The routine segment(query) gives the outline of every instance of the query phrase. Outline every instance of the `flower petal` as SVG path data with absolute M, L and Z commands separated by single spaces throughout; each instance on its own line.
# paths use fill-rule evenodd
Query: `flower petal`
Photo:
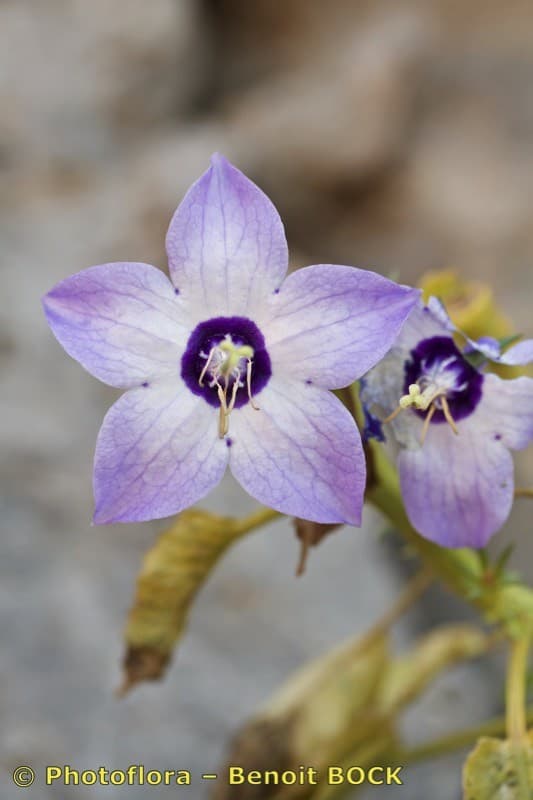
M 512 457 L 502 441 L 486 435 L 484 430 L 475 425 L 474 416 L 459 423 L 459 436 L 455 435 L 447 425 L 431 425 L 424 446 L 402 450 L 399 456 L 399 467 L 402 496 L 411 523 L 424 537 L 444 547 L 484 547 L 489 539 L 505 522 L 512 508 L 514 486 Z
M 168 278 L 157 268 L 141 263 L 111 263 L 88 268 L 58 283 L 42 300 L 47 320 L 54 334 L 69 355 L 77 360 L 92 374 L 107 384 L 121 388 L 129 388 L 158 377 L 177 373 L 188 332 L 180 302 Z
M 365 415 L 383 421 L 398 407 L 400 398 L 403 394 L 405 378 L 405 364 L 409 351 L 395 345 L 378 364 L 365 375 L 360 384 L 360 397 Z M 407 409 L 395 417 L 392 421 L 381 427 L 381 432 L 386 440 L 392 433 L 398 443 L 404 446 L 417 446 L 420 440 L 423 422 L 413 410 Z M 374 429 L 379 430 L 374 422 Z
M 533 362 L 533 339 L 528 339 L 519 342 L 511 347 L 499 358 L 499 362 L 508 365 L 514 365 L 519 366 L 528 364 Z
M 426 308 L 429 309 L 429 312 L 433 319 L 441 325 L 443 329 L 451 333 L 458 331 L 458 329 L 449 316 L 444 305 L 440 299 L 431 295 L 428 299 Z
M 510 380 L 504 380 L 493 374 L 486 374 L 484 378 L 481 403 L 476 413 L 476 424 L 483 429 L 488 437 L 496 438 L 509 448 L 518 450 L 527 447 L 533 440 L 533 379 L 528 377 L 521 377 Z
M 273 378 L 258 397 L 259 411 L 247 405 L 233 413 L 230 424 L 230 467 L 235 477 L 248 492 L 259 501 L 281 512 L 317 522 L 343 522 L 360 526 L 366 470 L 360 435 L 352 417 L 337 398 L 328 392 L 297 382 L 282 382 Z
M 412 351 L 422 340 L 435 337 L 449 336 L 451 324 L 441 303 L 434 298 L 430 298 L 430 303 L 426 306 L 419 302 L 408 317 L 395 343 L 382 360 L 364 376 L 361 386 L 361 400 L 366 413 L 377 414 L 378 418 L 384 419 L 397 409 L 401 397 L 404 393 L 405 375 L 405 364 L 409 359 Z M 405 410 L 382 429 L 387 437 L 390 430 L 399 444 L 408 447 L 417 447 L 421 436 L 423 423 L 420 417 L 412 410 Z
M 478 353 L 482 354 L 487 359 L 491 361 L 500 361 L 501 357 L 501 347 L 499 341 L 493 337 L 487 336 L 481 337 L 476 340 L 471 339 L 465 336 L 467 344 L 463 352 L 467 355 Z
M 171 278 L 186 300 L 190 302 L 196 312 L 197 321 L 210 315 L 245 314 L 261 299 L 279 286 L 286 272 L 288 263 L 288 251 L 282 222 L 274 206 L 261 190 L 223 157 L 215 154 L 210 168 L 190 189 L 175 213 L 169 228 L 166 241 Z
M 279 293 L 271 297 L 268 310 L 270 318 L 262 325 L 274 373 L 282 371 L 288 377 L 312 381 L 325 388 L 337 388 L 348 385 L 367 371 L 389 350 L 409 314 L 418 300 L 419 291 L 399 285 L 373 272 L 340 265 L 316 265 L 295 271 L 284 282 Z
M 477 352 L 482 354 L 487 360 L 510 366 L 522 366 L 533 362 L 533 339 L 522 340 L 510 347 L 503 354 L 501 342 L 497 339 L 491 336 L 485 336 L 481 337 L 476 340 L 470 338 L 463 332 L 456 328 L 452 328 L 457 331 L 467 340 L 467 346 L 464 352 L 467 353 Z
M 148 387 L 130 390 L 115 403 L 106 415 L 97 440 L 94 471 L 95 523 L 103 523 L 150 520 L 175 514 L 199 500 L 209 492 L 222 478 L 228 458 L 226 443 L 218 438 L 217 410 L 197 398 L 179 380 L 167 380 Z

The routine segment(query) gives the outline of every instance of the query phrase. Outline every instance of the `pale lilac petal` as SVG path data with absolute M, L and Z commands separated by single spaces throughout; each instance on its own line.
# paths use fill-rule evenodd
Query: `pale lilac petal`
M 427 302 L 427 307 L 435 320 L 439 322 L 443 329 L 452 333 L 458 330 L 457 328 L 449 316 L 447 311 L 443 303 L 438 297 L 430 296 Z
M 496 363 L 512 366 L 519 366 L 526 365 L 533 362 L 533 340 L 523 340 L 512 346 L 504 353 L 501 352 L 501 346 L 499 341 L 492 337 L 482 337 L 477 340 L 472 340 L 467 337 L 468 345 L 464 353 L 479 352 L 487 359 Z
M 452 322 L 441 300 L 433 296 L 428 299 L 427 306 L 434 320 L 439 322 L 443 328 L 452 334 L 458 332 L 463 336 L 467 343 L 464 351 L 466 355 L 472 352 L 479 352 L 488 360 L 503 364 L 520 366 L 533 362 L 533 340 L 524 340 L 514 345 L 502 354 L 500 342 L 496 338 L 489 336 L 484 336 L 474 340 L 469 337 Z
M 258 397 L 259 411 L 247 405 L 233 414 L 230 425 L 230 467 L 235 477 L 250 494 L 262 503 L 283 513 L 318 522 L 343 522 L 360 526 L 366 471 L 360 436 L 352 417 L 335 396 L 316 387 L 295 382 L 282 382 L 273 378 Z
M 533 440 L 533 379 L 528 377 L 521 377 L 510 380 L 504 380 L 493 374 L 484 375 L 482 399 L 475 413 L 475 424 L 489 438 L 496 438 L 509 448 L 519 450 L 528 446 Z
M 489 336 L 485 336 L 475 340 L 470 339 L 466 337 L 467 341 L 467 345 L 464 350 L 465 354 L 480 353 L 489 360 L 496 361 L 500 361 L 501 357 L 501 346 L 497 339 Z
M 274 206 L 262 191 L 224 158 L 218 155 L 212 157 L 212 165 L 202 177 L 190 188 L 171 221 L 166 240 L 171 278 L 196 313 L 198 320 L 213 315 L 251 315 L 257 303 L 279 286 L 286 272 L 288 263 L 288 251 L 282 222 Z
M 514 486 L 512 457 L 503 442 L 487 435 L 476 427 L 474 416 L 458 424 L 460 433 L 457 437 L 447 425 L 431 425 L 423 447 L 401 450 L 398 461 L 402 496 L 411 523 L 424 537 L 446 547 L 484 547 L 489 539 L 505 522 L 512 508 Z
M 76 359 L 93 375 L 112 386 L 123 388 L 133 387 L 155 378 L 178 373 L 180 359 L 187 339 L 188 331 L 180 301 L 167 277 L 155 267 L 140 263 L 110 263 L 89 268 L 60 282 L 42 299 L 47 320 L 54 334 L 69 355 Z
M 448 316 L 441 301 L 430 297 L 427 306 L 421 301 L 415 306 L 402 329 L 395 346 L 402 349 L 408 354 L 421 340 L 441 336 L 450 336 L 453 331 L 457 330 Z
M 398 336 L 388 352 L 364 377 L 364 384 L 362 388 L 363 400 L 371 411 L 373 405 L 381 408 L 384 417 L 391 413 L 398 405 L 400 397 L 403 393 L 405 376 L 404 363 L 409 360 L 411 352 L 418 345 L 421 340 L 441 336 L 448 336 L 449 332 L 439 314 L 435 314 L 435 305 L 433 310 L 419 301 L 414 307 L 404 323 Z
M 533 362 L 533 339 L 527 339 L 519 342 L 511 347 L 500 357 L 499 361 L 504 364 L 509 365 L 514 365 L 519 366 L 528 364 Z
M 309 380 L 322 387 L 337 388 L 348 385 L 369 370 L 391 347 L 407 317 L 419 300 L 419 291 L 395 283 L 373 272 L 340 265 L 315 265 L 296 271 L 285 280 L 279 292 L 271 297 L 259 323 L 263 330 L 274 371 L 296 379 Z
M 168 380 L 148 387 L 133 389 L 124 394 L 107 413 L 97 440 L 94 471 L 95 523 L 141 521 L 174 515 L 204 497 L 222 478 L 228 459 L 228 449 L 225 441 L 218 438 L 218 411 L 195 396 L 179 380 Z
M 533 339 L 522 340 L 502 353 L 502 347 L 499 341 L 493 337 L 488 336 L 482 337 L 476 340 L 471 339 L 462 334 L 466 338 L 468 343 L 464 352 L 468 354 L 475 352 L 481 353 L 487 360 L 506 365 L 513 366 L 522 366 L 533 362 Z
M 403 326 L 393 346 L 381 361 L 365 375 L 361 388 L 361 399 L 367 412 L 377 415 L 379 419 L 384 419 L 397 409 L 401 397 L 405 391 L 405 365 L 411 356 L 411 352 L 422 340 L 436 337 L 449 336 L 452 325 L 441 302 L 435 298 L 430 298 L 428 306 L 421 302 L 415 306 Z M 421 437 L 423 422 L 419 415 L 411 410 L 407 410 L 396 416 L 394 420 L 383 427 L 384 436 L 388 439 L 390 431 L 398 443 L 407 447 L 416 447 Z
M 378 364 L 365 375 L 360 384 L 360 397 L 365 413 L 379 420 L 384 420 L 398 407 L 400 398 L 404 393 L 405 370 L 404 365 L 409 353 L 394 346 Z M 393 436 L 399 444 L 406 446 L 415 445 L 419 442 L 422 428 L 422 420 L 414 411 L 405 410 L 390 422 L 382 426 L 381 431 L 386 441 Z
M 385 434 L 383 429 L 384 427 L 382 420 L 383 416 L 376 416 L 372 407 L 375 403 L 365 394 L 366 386 L 365 378 L 361 378 L 359 384 L 359 395 L 361 402 L 364 419 L 363 436 L 363 441 L 367 441 L 373 439 L 380 442 L 386 442 Z

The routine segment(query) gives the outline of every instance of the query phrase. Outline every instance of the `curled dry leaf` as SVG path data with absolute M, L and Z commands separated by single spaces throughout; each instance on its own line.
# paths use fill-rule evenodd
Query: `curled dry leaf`
M 381 632 L 365 641 L 351 641 L 303 667 L 271 698 L 267 706 L 245 725 L 234 740 L 227 764 L 239 764 L 246 770 L 297 770 L 300 764 L 310 764 L 320 773 L 344 753 L 352 751 L 367 739 L 379 740 L 385 748 L 390 744 L 392 733 L 385 721 L 371 712 L 388 662 L 388 636 Z M 220 780 L 214 789 L 213 800 L 260 800 L 308 797 L 313 786 L 286 786 L 244 784 L 240 786 L 230 786 Z
M 275 516 L 275 512 L 262 511 L 243 519 L 217 516 L 204 511 L 189 510 L 182 513 L 172 526 L 161 534 L 152 548 L 146 555 L 138 579 L 135 600 L 129 614 L 125 632 L 126 652 L 124 659 L 124 682 L 118 691 L 121 696 L 141 681 L 161 679 L 171 658 L 176 643 L 183 631 L 192 602 L 211 570 L 232 543 L 246 532 Z
M 298 770 L 301 764 L 312 765 L 322 779 L 315 785 L 246 784 L 232 787 L 219 781 L 213 792 L 213 800 L 327 800 L 338 795 L 342 787 L 325 783 L 323 779 L 329 765 L 369 767 L 381 763 L 394 764 L 398 750 L 397 724 L 399 712 L 418 697 L 437 675 L 462 660 L 474 658 L 487 650 L 490 640 L 481 630 L 468 624 L 443 626 L 421 638 L 407 653 L 395 657 L 390 652 L 387 630 L 378 625 L 362 638 L 348 642 L 300 669 L 238 733 L 225 764 L 239 765 L 247 770 Z

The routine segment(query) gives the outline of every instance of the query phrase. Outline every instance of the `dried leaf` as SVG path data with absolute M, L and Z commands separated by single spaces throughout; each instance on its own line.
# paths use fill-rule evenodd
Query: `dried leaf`
M 526 741 L 520 742 L 490 738 L 481 738 L 468 757 L 463 770 L 463 800 L 533 800 L 533 732 Z
M 386 720 L 373 714 L 372 710 L 377 692 L 388 662 L 388 643 L 386 634 L 380 633 L 361 642 L 349 642 L 299 670 L 271 699 L 266 708 L 246 724 L 233 742 L 227 764 L 237 764 L 248 770 L 298 770 L 301 764 L 309 764 L 322 775 L 330 764 L 337 763 L 342 756 L 371 740 L 385 749 L 391 745 L 394 735 Z M 236 787 L 218 783 L 212 796 L 217 800 L 260 800 L 310 797 L 316 786 L 244 785 Z
M 300 557 L 296 571 L 297 576 L 304 574 L 310 548 L 318 545 L 325 537 L 338 528 L 342 527 L 340 523 L 318 523 L 294 517 L 293 522 L 295 529 L 296 536 L 301 541 L 301 548 Z
M 487 649 L 488 638 L 478 629 L 468 625 L 447 625 L 424 636 L 407 654 L 395 658 L 389 653 L 388 634 L 378 626 L 361 639 L 347 643 L 299 670 L 271 699 L 265 708 L 243 727 L 233 743 L 227 762 L 251 770 L 297 771 L 301 764 L 311 765 L 322 779 L 318 785 L 250 785 L 228 786 L 221 783 L 214 789 L 214 800 L 328 800 L 342 792 L 342 786 L 326 784 L 323 779 L 329 765 L 359 766 L 364 769 L 377 764 L 392 764 L 398 751 L 396 724 L 400 711 L 422 693 L 436 675 L 461 660 L 478 656 Z
M 160 535 L 152 549 L 146 554 L 138 580 L 134 604 L 129 613 L 125 634 L 126 650 L 124 661 L 124 681 L 118 693 L 122 695 L 140 681 L 161 679 L 171 658 L 175 645 L 183 631 L 192 602 L 211 570 L 232 543 L 246 532 L 275 517 L 277 512 L 262 510 L 244 520 L 218 516 L 199 510 L 190 510 L 182 513 L 171 527 Z

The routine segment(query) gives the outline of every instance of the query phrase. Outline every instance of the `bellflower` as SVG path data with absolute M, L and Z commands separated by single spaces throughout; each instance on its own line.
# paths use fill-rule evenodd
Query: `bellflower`
M 171 281 L 157 268 L 141 263 L 112 263 L 91 267 L 59 283 L 43 300 L 50 328 L 66 351 L 102 382 L 128 390 L 107 413 L 97 440 L 94 470 L 95 522 L 140 521 L 172 515 L 198 501 L 220 481 L 228 463 L 237 481 L 257 500 L 279 511 L 315 521 L 360 523 L 366 469 L 359 434 L 351 415 L 329 390 L 346 386 L 373 366 L 388 351 L 419 294 L 371 272 L 340 265 L 316 265 L 297 271 L 285 279 L 289 258 L 282 222 L 270 200 L 249 180 L 221 156 L 213 156 L 211 167 L 189 190 L 171 221 L 166 240 Z
M 402 496 L 411 523 L 423 536 L 443 546 L 481 548 L 503 524 L 510 513 L 514 492 L 513 462 L 509 451 L 525 448 L 533 439 L 533 379 L 527 377 L 505 380 L 484 370 L 488 360 L 519 366 L 533 360 L 533 340 L 521 341 L 502 354 L 498 341 L 487 337 L 476 342 L 469 339 L 462 352 L 452 336 L 457 331 L 440 302 L 433 297 L 427 306 L 418 305 L 411 314 L 391 351 L 362 381 L 362 395 L 371 434 L 379 436 L 382 430 L 374 413 L 380 409 L 382 421 L 390 424 L 394 438 L 400 446 L 398 460 Z

